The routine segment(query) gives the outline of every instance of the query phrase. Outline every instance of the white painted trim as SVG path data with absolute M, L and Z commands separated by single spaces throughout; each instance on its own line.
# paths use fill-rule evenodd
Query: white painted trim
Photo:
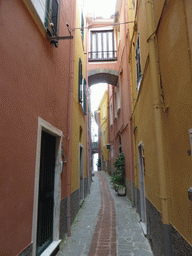
M 23 0 L 27 7 L 30 12 L 34 18 L 43 34 L 46 35 L 46 29 L 38 13 L 38 12 L 35 7 L 31 0 Z
M 39 187 L 40 165 L 41 142 L 41 138 L 42 130 L 56 137 L 56 155 L 55 174 L 55 178 L 54 199 L 54 207 L 53 228 L 53 241 L 59 241 L 59 230 L 60 212 L 61 190 L 61 177 L 60 179 L 61 171 L 61 146 L 62 138 L 63 134 L 62 131 L 51 125 L 51 124 L 39 117 L 38 118 L 38 127 L 37 138 L 36 159 L 35 176 L 34 195 L 33 216 L 32 233 L 32 237 L 33 247 L 32 256 L 36 256 L 36 249 L 37 229 L 38 201 Z M 45 251 L 49 248 L 52 248 L 52 244 L 48 246 L 48 247 Z
M 53 252 L 59 245 L 61 242 L 61 240 L 57 240 L 59 241 L 53 241 L 49 246 L 41 255 L 42 256 L 50 256 Z
M 140 220 L 140 224 L 142 229 L 145 236 L 147 235 L 147 227 L 146 223 L 145 223 L 141 221 Z
M 143 169 L 142 155 L 143 149 L 143 144 L 141 140 L 138 145 L 138 155 L 139 159 L 138 163 L 139 167 L 139 178 L 140 196 L 140 201 L 141 217 L 141 221 L 140 221 L 144 234 L 147 234 L 147 220 L 146 207 L 145 190 L 145 183 Z

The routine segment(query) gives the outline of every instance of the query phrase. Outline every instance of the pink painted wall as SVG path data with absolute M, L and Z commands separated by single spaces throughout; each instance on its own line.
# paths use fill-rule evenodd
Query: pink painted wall
M 109 69 L 118 71 L 118 67 L 117 62 L 98 62 L 100 63 L 93 62 L 95 63 L 91 62 L 88 62 L 87 69 L 88 67 L 88 71 L 99 69 Z
M 69 62 L 70 46 L 71 41 L 67 40 L 59 42 L 59 49 L 52 46 L 48 40 L 44 38 L 33 18 L 26 7 L 23 1 L 14 1 L 8 0 L 0 2 L 0 29 L 1 33 L 0 54 L 0 88 L 1 92 L 0 96 L 1 112 L 0 110 L 1 124 L 0 131 L 1 145 L 0 164 L 1 162 L 0 197 L 0 217 L 1 221 L 0 230 L 0 250 L 2 255 L 16 255 L 31 243 L 32 223 L 34 188 L 36 153 L 37 139 L 38 117 L 42 118 L 64 132 L 63 133 L 67 138 L 67 126 L 68 100 L 69 94 L 68 90 L 70 78 Z M 71 7 L 72 3 L 67 1 L 62 1 L 67 9 L 67 16 L 69 24 L 72 22 Z M 62 175 L 62 198 L 66 196 L 66 175 Z M 64 26 L 60 26 L 60 34 L 64 35 L 68 34 Z M 64 137 L 63 141 L 65 153 L 67 150 L 67 142 Z M 64 22 L 62 13 L 60 20 Z
M 134 181 L 133 155 L 132 144 L 132 138 L 131 117 L 132 113 L 131 108 L 130 83 L 128 60 L 129 40 L 127 36 L 128 28 L 126 24 L 120 24 L 120 36 L 121 40 L 119 45 L 117 54 L 118 58 L 117 63 L 117 69 L 119 72 L 120 96 L 121 100 L 121 107 L 116 118 L 115 117 L 115 112 L 113 112 L 113 124 L 110 128 L 110 139 L 114 146 L 114 157 L 115 158 L 111 159 L 112 166 L 115 159 L 118 155 L 119 151 L 119 138 L 118 134 L 120 133 L 122 142 L 122 148 L 125 158 L 126 179 L 132 182 Z M 126 8 L 120 8 L 118 23 L 123 23 L 127 21 L 126 12 Z M 113 107 L 115 103 L 114 101 L 116 88 L 111 86 L 110 85 L 109 100 L 110 105 L 110 97 L 113 102 Z M 122 0 L 121 6 L 124 7 L 126 0 Z

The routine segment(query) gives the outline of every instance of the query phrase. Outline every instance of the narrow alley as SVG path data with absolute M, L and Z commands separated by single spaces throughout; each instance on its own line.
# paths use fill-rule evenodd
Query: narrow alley
M 192 256 L 192 12 L 192 1 L 186 0 L 12 0 L 0 1 L 0 29 L 1 33 L 0 46 L 0 162 L 0 256 L 145 256 Z
M 148 256 L 153 255 L 148 241 L 143 232 L 139 223 L 140 219 L 134 208 L 132 208 L 131 203 L 125 196 L 118 196 L 116 192 L 112 188 L 110 182 L 110 177 L 105 172 L 101 171 L 102 172 L 95 172 L 95 177 L 94 175 L 90 194 L 87 196 L 74 221 L 71 228 L 71 237 L 68 237 L 61 243 L 60 250 L 56 256 L 124 256 Z

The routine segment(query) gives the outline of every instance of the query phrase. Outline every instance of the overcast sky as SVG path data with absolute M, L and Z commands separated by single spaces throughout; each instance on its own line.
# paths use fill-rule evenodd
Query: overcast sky
M 96 84 L 91 86 L 90 89 L 91 87 L 91 109 L 93 113 L 96 109 L 97 110 L 103 95 L 105 91 L 106 89 L 107 91 L 107 84 L 103 84 L 99 83 L 101 84 Z
M 95 15 L 98 16 L 102 16 L 104 18 L 108 18 L 115 13 L 115 6 L 116 0 L 84 0 L 84 6 L 87 13 L 90 13 L 95 12 Z

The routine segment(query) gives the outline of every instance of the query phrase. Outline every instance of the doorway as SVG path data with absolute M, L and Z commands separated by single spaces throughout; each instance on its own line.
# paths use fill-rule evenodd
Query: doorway
M 37 148 L 36 155 L 35 182 L 34 195 L 33 220 L 32 229 L 32 235 L 33 247 L 32 256 L 45 255 L 51 254 L 59 245 L 61 241 L 59 238 L 60 205 L 61 197 L 61 153 L 62 131 L 61 131 L 39 117 L 38 120 Z
M 53 221 L 54 199 L 54 188 L 55 166 L 55 159 L 56 141 L 56 137 L 42 130 L 41 145 L 40 170 L 39 188 L 38 209 L 38 213 L 37 236 L 37 255 L 39 255 L 52 243 L 53 239 Z
M 80 151 L 79 158 L 79 188 L 80 192 L 79 190 L 80 200 L 80 206 L 83 202 L 84 198 L 84 181 L 83 166 L 83 147 L 80 143 L 79 150 Z
M 142 228 L 145 235 L 147 234 L 147 226 L 146 219 L 147 221 L 146 214 L 146 206 L 145 189 L 144 172 L 144 161 L 143 146 L 142 142 L 140 142 L 138 147 L 139 167 L 139 178 L 140 196 L 140 207 L 141 219 L 140 223 Z

